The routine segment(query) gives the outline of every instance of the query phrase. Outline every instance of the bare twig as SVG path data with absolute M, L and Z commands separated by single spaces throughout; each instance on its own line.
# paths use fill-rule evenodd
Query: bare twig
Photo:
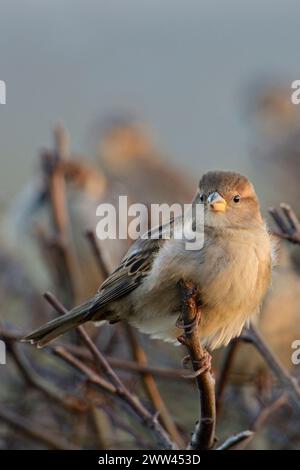
M 149 371 L 145 371 L 142 373 L 144 386 L 146 392 L 155 409 L 159 415 L 159 419 L 173 440 L 181 447 L 183 447 L 184 443 L 178 430 L 170 415 L 166 406 L 163 400 L 153 377 Z M 124 325 L 130 348 L 136 363 L 141 366 L 147 366 L 147 358 L 145 353 L 139 342 L 135 333 L 129 324 Z M 86 234 L 98 264 L 100 270 L 104 278 L 108 278 L 109 272 L 103 257 L 102 253 L 93 231 L 88 231 Z
M 82 400 L 72 395 L 66 395 L 54 387 L 36 373 L 27 359 L 16 343 L 16 342 L 21 340 L 25 335 L 18 332 L 10 331 L 0 325 L 0 337 L 4 338 L 8 347 L 8 351 L 12 356 L 23 377 L 30 386 L 40 391 L 51 400 L 61 405 L 66 409 L 70 411 L 80 412 L 84 412 L 87 407 L 86 403 Z
M 116 396 L 124 403 L 128 405 L 130 410 L 134 412 L 134 415 L 138 417 L 153 433 L 156 437 L 159 447 L 165 449 L 177 449 L 176 445 L 172 443 L 168 436 L 158 422 L 156 416 L 152 416 L 141 403 L 138 398 L 130 393 L 126 387 L 122 384 L 122 388 L 117 387 L 104 379 L 100 377 L 100 375 L 76 358 L 70 353 L 65 350 L 62 346 L 57 346 L 52 349 L 56 354 L 65 360 L 77 369 L 84 373 L 91 383 L 99 387 L 103 391 L 107 392 Z
M 117 391 L 116 387 L 109 382 L 105 379 L 104 379 L 97 373 L 91 368 L 86 365 L 81 361 L 74 356 L 69 352 L 62 346 L 54 346 L 52 350 L 55 354 L 63 359 L 70 364 L 75 368 L 80 371 L 87 377 L 90 382 L 99 387 L 104 391 L 116 395 Z
M 144 372 L 142 376 L 145 390 L 155 409 L 159 415 L 159 419 L 173 440 L 183 449 L 184 442 L 174 422 L 162 397 L 157 386 L 152 374 L 148 372 Z M 147 357 L 145 352 L 138 340 L 136 333 L 129 324 L 124 324 L 132 354 L 134 358 L 139 365 L 146 366 L 147 364 Z
M 116 394 L 133 410 L 135 414 L 155 435 L 159 445 L 161 448 L 170 449 L 175 449 L 176 445 L 172 442 L 167 434 L 158 422 L 157 418 L 151 415 L 137 397 L 133 396 L 111 367 L 106 359 L 93 342 L 82 326 L 76 327 L 82 340 L 93 356 L 96 364 L 106 374 L 115 390 L 109 392 Z M 58 300 L 52 294 L 46 293 L 45 297 L 60 314 L 65 314 L 68 312 Z M 80 361 L 73 357 L 72 360 L 74 365 L 77 360 L 77 368 Z M 63 355 L 67 357 L 65 350 Z M 58 352 L 61 354 L 62 347 Z M 84 370 L 81 364 L 81 370 L 84 371 Z M 85 370 L 89 369 L 85 366 L 84 365 Z M 106 384 L 106 388 L 108 392 L 108 388 Z M 69 363 L 70 361 L 70 353 L 69 356 Z M 98 374 L 95 375 L 100 378 Z
M 254 345 L 263 358 L 279 381 L 283 386 L 285 390 L 289 395 L 293 402 L 298 408 L 300 411 L 300 388 L 297 380 L 291 376 L 286 370 L 279 360 L 267 345 L 260 334 L 254 326 L 250 324 L 250 327 L 246 330 L 245 334 L 241 338 L 245 341 L 247 341 Z
M 216 391 L 216 404 L 217 414 L 220 415 L 223 405 L 224 394 L 226 386 L 227 385 L 230 373 L 238 348 L 241 340 L 237 339 L 232 340 L 227 349 L 224 357 L 222 366 L 217 384 Z
M 9 349 L 18 367 L 28 384 L 41 392 L 51 400 L 61 405 L 66 409 L 70 411 L 83 413 L 87 407 L 84 401 L 79 399 L 74 396 L 68 395 L 63 394 L 36 374 L 27 362 L 25 357 L 14 342 L 11 341 L 9 345 Z
M 199 421 L 196 425 L 189 447 L 194 450 L 210 449 L 214 446 L 216 417 L 215 396 L 215 382 L 210 371 L 207 370 L 195 378 L 199 389 L 201 414 Z M 194 286 L 191 282 L 185 282 L 181 281 L 180 285 L 182 296 L 182 317 L 185 328 L 185 342 L 195 371 L 197 371 L 205 355 L 200 340 L 199 326 L 190 328 L 195 322 L 198 317 L 198 308 L 196 302 L 196 290 Z
M 102 408 L 98 407 L 92 402 L 90 404 L 90 414 L 96 433 L 98 445 L 98 450 L 104 450 L 108 448 L 109 444 L 109 439 L 107 439 L 108 430 L 111 428 L 108 416 L 104 412 Z M 110 437 L 111 436 L 112 432 L 109 432 Z
M 288 399 L 287 393 L 283 393 L 283 394 L 274 400 L 262 409 L 259 413 L 251 427 L 252 435 L 251 435 L 240 443 L 238 449 L 241 450 L 246 448 L 250 441 L 254 438 L 256 434 L 262 427 L 271 415 L 280 408 L 287 403 Z
M 259 430 L 269 417 L 272 414 L 276 411 L 281 407 L 287 403 L 288 399 L 288 395 L 284 391 L 284 393 L 262 409 L 256 418 L 253 425 L 252 425 L 251 429 L 255 432 Z
M 109 275 L 110 274 L 105 262 L 94 232 L 90 230 L 89 229 L 86 233 L 87 238 L 89 242 L 100 270 L 102 274 L 104 279 L 106 279 Z
M 69 154 L 69 144 L 67 134 L 62 126 L 58 126 L 55 131 L 55 138 L 56 148 L 53 154 L 47 154 L 47 158 L 52 161 L 48 165 L 46 175 L 50 199 L 54 232 L 54 236 L 58 249 L 62 255 L 64 266 L 67 272 L 68 280 L 70 283 L 70 298 L 80 301 L 82 296 L 81 287 L 82 286 L 80 269 L 76 255 L 70 229 L 69 215 L 67 207 L 66 194 L 66 184 L 64 172 L 60 164 Z
M 146 364 L 143 365 L 136 362 L 111 356 L 106 355 L 107 360 L 112 367 L 118 369 L 133 372 L 140 374 L 148 373 L 152 375 L 157 376 L 163 379 L 182 380 L 186 380 L 186 377 L 181 369 L 177 369 L 169 367 L 159 367 L 153 366 Z M 65 344 L 64 346 L 66 350 L 67 350 L 76 356 L 82 359 L 91 361 L 92 357 L 91 353 L 83 347 L 71 344 Z
M 229 450 L 234 448 L 238 445 L 242 443 L 247 440 L 248 441 L 253 436 L 254 432 L 249 430 L 246 430 L 228 438 L 223 444 L 216 448 L 216 450 Z
M 142 365 L 135 362 L 111 356 L 105 356 L 111 366 L 117 369 L 134 372 L 141 374 L 148 373 L 155 375 L 164 379 L 180 380 L 186 380 L 183 370 L 169 367 L 159 367 L 148 365 Z M 91 361 L 93 358 L 92 354 L 84 347 L 73 344 L 64 344 L 64 348 L 76 356 L 82 359 Z M 18 341 L 25 337 L 25 333 L 22 333 L 13 331 L 9 331 L 0 325 L 0 334 L 4 339 Z M 46 348 L 52 349 L 54 347 L 49 343 Z
M 279 230 L 279 232 L 274 233 L 281 238 L 289 241 L 296 244 L 300 244 L 300 222 L 298 218 L 292 208 L 288 204 L 280 203 L 280 210 L 274 208 L 270 208 L 269 211 Z
M 130 424 L 124 423 L 124 420 L 117 414 L 116 413 L 112 414 L 111 410 L 107 410 L 107 412 L 110 416 L 112 421 L 119 429 L 123 430 L 134 439 L 136 443 L 140 448 L 145 449 L 150 449 L 153 447 L 153 443 L 147 442 L 144 440 L 140 434 L 138 429 L 134 429 Z

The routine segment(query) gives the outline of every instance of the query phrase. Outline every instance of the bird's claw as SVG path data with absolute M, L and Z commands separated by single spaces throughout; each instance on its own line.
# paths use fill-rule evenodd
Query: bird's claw
M 194 360 L 193 361 L 189 354 L 182 359 L 182 364 L 184 368 L 187 368 L 188 363 L 192 363 L 194 369 L 196 368 L 193 373 L 187 374 L 184 377 L 188 379 L 193 379 L 204 373 L 204 372 L 211 371 L 211 366 L 212 358 L 209 352 L 205 349 L 204 348 L 202 358 L 198 361 Z
M 181 329 L 185 331 L 185 333 L 191 333 L 194 329 L 198 327 L 201 315 L 201 310 L 199 309 L 198 308 L 197 313 L 192 321 L 188 323 L 184 323 L 180 315 L 176 322 L 176 328 Z M 186 343 L 181 343 L 184 344 Z

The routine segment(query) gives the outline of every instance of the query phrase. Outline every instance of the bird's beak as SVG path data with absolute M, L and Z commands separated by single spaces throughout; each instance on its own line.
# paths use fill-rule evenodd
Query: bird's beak
M 208 196 L 207 201 L 211 209 L 212 210 L 216 212 L 223 212 L 226 210 L 227 204 L 224 198 L 217 192 L 213 192 Z

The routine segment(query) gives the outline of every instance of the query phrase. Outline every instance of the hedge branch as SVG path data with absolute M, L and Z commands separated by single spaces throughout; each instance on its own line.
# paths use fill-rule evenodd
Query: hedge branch
M 108 378 L 111 385 L 111 391 L 106 387 L 107 391 L 114 393 L 126 404 L 127 404 L 134 413 L 154 434 L 160 448 L 165 449 L 176 449 L 177 447 L 159 423 L 156 416 L 154 416 L 148 411 L 137 397 L 132 394 L 119 378 L 106 359 L 90 338 L 82 325 L 76 328 L 82 341 L 94 357 L 95 364 L 101 372 L 103 371 Z M 46 300 L 52 305 L 59 314 L 65 314 L 69 311 L 51 294 L 47 293 L 45 295 Z M 62 348 L 56 349 L 57 352 L 62 355 Z M 97 373 L 96 376 L 103 380 Z M 75 365 L 74 358 L 73 359 L 73 365 Z M 80 369 L 86 373 L 82 367 Z M 84 366 L 87 371 L 88 367 Z M 67 354 L 64 352 L 65 358 Z M 77 364 L 81 361 L 77 360 Z M 70 353 L 68 353 L 70 358 Z
M 249 439 L 251 439 L 255 432 L 248 430 L 242 432 L 232 436 L 227 439 L 223 444 L 216 448 L 216 450 L 230 450 L 235 448 L 236 446 L 241 444 L 247 441 L 248 444 Z
M 198 423 L 197 423 L 189 445 L 190 449 L 195 450 L 212 449 L 215 438 L 216 415 L 215 396 L 215 381 L 210 371 L 207 370 L 196 377 L 196 381 L 199 392 L 200 400 L 200 406 L 201 414 Z M 198 327 L 191 327 L 199 317 L 199 311 L 196 302 L 196 290 L 194 286 L 191 282 L 187 282 L 181 281 L 180 284 L 182 300 L 182 317 L 184 329 L 184 343 L 188 350 L 194 370 L 196 373 L 205 356 L 205 351 L 200 342 L 200 332 Z
M 285 390 L 295 405 L 300 411 L 300 388 L 297 379 L 290 375 L 277 357 L 268 346 L 256 328 L 252 324 L 241 337 L 241 339 L 252 344 L 256 348 L 275 376 L 282 385 Z
M 289 241 L 295 244 L 300 244 L 300 222 L 293 209 L 288 205 L 284 203 L 280 203 L 280 209 L 270 208 L 269 211 L 273 219 L 276 224 L 279 231 L 274 234 L 281 238 Z

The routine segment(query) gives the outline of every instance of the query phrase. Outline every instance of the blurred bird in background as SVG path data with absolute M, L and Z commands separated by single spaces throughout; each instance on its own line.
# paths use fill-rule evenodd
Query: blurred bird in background
M 158 151 L 145 127 L 139 122 L 129 119 L 113 119 L 106 124 L 104 133 L 98 147 L 99 160 L 109 179 L 121 183 L 133 201 L 146 204 L 157 203 L 164 203 L 171 204 L 175 202 L 186 203 L 190 202 L 193 196 L 193 189 L 196 183 L 183 169 L 174 167 L 168 159 Z
M 252 165 L 257 172 L 265 203 L 270 206 L 277 206 L 283 201 L 292 205 L 296 211 L 300 213 L 299 194 L 298 189 L 299 185 L 300 165 L 300 107 L 291 102 L 292 89 L 286 85 L 270 81 L 260 85 L 254 86 L 249 98 L 250 102 L 248 116 L 252 129 L 251 134 L 251 141 L 256 143 L 250 147 Z
M 251 146 L 251 160 L 266 207 L 277 207 L 282 201 L 290 204 L 298 215 L 300 214 L 299 193 L 300 163 L 300 107 L 292 103 L 291 98 L 292 90 L 287 84 L 283 85 L 279 82 L 268 81 L 263 84 L 254 86 L 250 95 L 251 103 L 251 112 L 249 116 L 251 120 L 254 146 Z M 290 357 L 291 345 L 294 339 L 300 337 L 300 308 L 299 295 L 300 279 L 298 274 L 300 267 L 300 256 L 298 247 L 282 242 L 279 253 L 278 263 L 273 280 L 272 288 L 267 297 L 260 320 L 260 326 L 267 341 L 288 368 L 293 368 Z

